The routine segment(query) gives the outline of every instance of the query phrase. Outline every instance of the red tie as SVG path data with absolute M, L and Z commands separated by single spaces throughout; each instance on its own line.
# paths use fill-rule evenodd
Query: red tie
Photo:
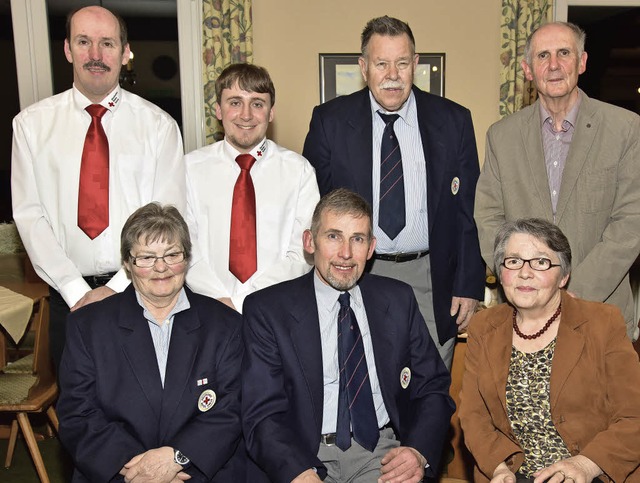
M 256 160 L 251 154 L 242 154 L 236 157 L 236 161 L 241 169 L 234 188 L 231 216 L 229 267 L 230 271 L 240 282 L 244 283 L 257 271 L 256 222 L 256 206 L 255 193 L 250 171 Z
M 86 108 L 87 112 L 93 117 L 86 135 L 81 162 L 78 201 L 78 227 L 88 235 L 90 239 L 94 239 L 104 231 L 109 224 L 109 150 L 108 141 L 100 120 L 107 110 L 104 106 L 93 104 Z

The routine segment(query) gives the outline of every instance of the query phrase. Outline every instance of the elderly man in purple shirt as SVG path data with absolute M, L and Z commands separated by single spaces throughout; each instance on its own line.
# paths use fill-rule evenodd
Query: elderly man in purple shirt
M 640 118 L 637 114 L 590 98 L 577 87 L 578 78 L 586 69 L 585 34 L 577 25 L 561 22 L 544 24 L 530 35 L 525 46 L 525 59 L 521 64 L 526 78 L 534 83 L 540 97 L 534 104 L 494 124 L 488 131 L 484 166 L 477 185 L 474 217 L 478 227 L 482 254 L 488 265 L 493 268 L 493 242 L 497 229 L 503 222 L 525 217 L 539 217 L 556 223 L 569 239 L 573 254 L 573 266 L 568 291 L 582 298 L 617 305 L 624 314 L 630 340 L 638 339 L 638 330 L 629 278 L 629 269 L 640 252 L 640 184 L 637 177 L 640 172 Z

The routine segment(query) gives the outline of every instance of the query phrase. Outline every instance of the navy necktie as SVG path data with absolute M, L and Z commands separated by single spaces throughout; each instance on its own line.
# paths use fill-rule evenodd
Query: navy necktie
M 361 333 L 354 313 L 350 306 L 350 294 L 346 292 L 339 296 L 340 308 L 338 318 L 338 350 L 340 374 L 339 380 L 340 384 L 336 438 L 336 444 L 343 452 L 351 446 L 350 426 L 353 431 L 353 438 L 364 448 L 372 452 L 375 448 L 379 438 L 379 431 Z
M 391 240 L 395 239 L 405 225 L 405 200 L 402 158 L 399 144 L 393 128 L 394 122 L 399 118 L 399 114 L 385 114 L 377 112 L 386 124 L 381 142 L 380 175 L 379 214 L 378 224 Z

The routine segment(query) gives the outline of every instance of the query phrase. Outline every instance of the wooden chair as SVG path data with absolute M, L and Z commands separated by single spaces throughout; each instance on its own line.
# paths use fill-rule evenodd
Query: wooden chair
M 57 416 L 53 405 L 58 393 L 58 389 L 49 354 L 49 305 L 47 297 L 41 297 L 38 302 L 38 311 L 33 320 L 35 333 L 35 339 L 32 369 L 29 373 L 22 373 L 0 372 L 0 412 L 10 412 L 16 414 L 16 418 L 12 422 L 5 464 L 6 469 L 10 466 L 12 460 L 17 438 L 19 426 L 26 441 L 41 482 L 48 483 L 49 479 L 36 440 L 28 415 L 30 413 L 46 413 L 56 432 L 59 426 Z

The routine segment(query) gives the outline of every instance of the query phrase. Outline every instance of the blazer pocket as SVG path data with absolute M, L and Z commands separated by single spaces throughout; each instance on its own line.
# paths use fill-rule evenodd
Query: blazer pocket
M 580 205 L 583 212 L 588 213 L 596 213 L 606 211 L 610 211 L 613 206 L 616 194 L 617 182 L 616 174 L 617 168 L 613 166 L 605 169 L 586 171 L 581 175 L 580 179 L 578 196 Z

